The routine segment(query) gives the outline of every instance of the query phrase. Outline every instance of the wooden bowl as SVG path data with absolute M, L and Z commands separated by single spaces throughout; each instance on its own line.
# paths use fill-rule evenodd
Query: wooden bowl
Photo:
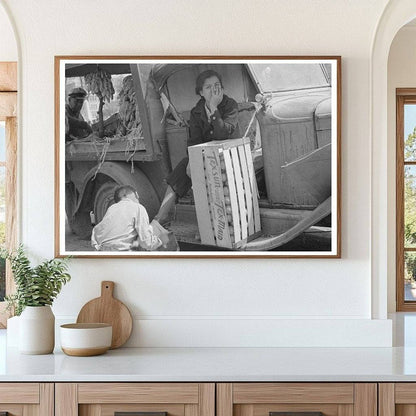
M 111 347 L 112 335 L 112 327 L 110 324 L 102 323 L 75 323 L 69 324 L 61 325 L 60 330 L 61 347 L 64 353 L 71 356 L 91 356 L 103 354 Z

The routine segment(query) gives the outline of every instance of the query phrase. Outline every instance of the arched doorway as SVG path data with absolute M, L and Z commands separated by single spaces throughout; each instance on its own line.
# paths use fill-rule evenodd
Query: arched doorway
M 372 319 L 387 319 L 388 272 L 390 263 L 394 255 L 389 248 L 389 238 L 388 225 L 395 212 L 389 211 L 387 202 L 389 201 L 388 176 L 388 140 L 392 139 L 388 137 L 388 96 L 387 92 L 388 70 L 388 58 L 391 44 L 396 34 L 400 28 L 416 17 L 416 3 L 412 0 L 393 0 L 388 3 L 380 19 L 374 38 L 371 54 L 371 133 L 372 147 L 371 170 L 372 179 L 371 194 L 371 256 L 372 262 L 371 266 L 372 272 Z

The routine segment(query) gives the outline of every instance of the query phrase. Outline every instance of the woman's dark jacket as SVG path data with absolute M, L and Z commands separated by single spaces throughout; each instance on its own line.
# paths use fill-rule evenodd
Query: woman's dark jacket
M 238 105 L 236 101 L 224 94 L 223 99 L 218 106 L 216 111 L 212 114 L 209 121 L 205 106 L 205 101 L 202 97 L 191 111 L 190 120 L 190 138 L 187 145 L 190 146 L 207 142 L 214 140 L 222 140 L 230 138 L 235 138 L 239 136 L 238 121 Z
M 205 101 L 202 97 L 191 111 L 190 120 L 190 138 L 187 146 L 191 146 L 215 140 L 222 140 L 230 138 L 237 138 L 239 134 L 238 123 L 238 107 L 237 102 L 224 94 L 223 98 L 216 111 L 211 115 L 209 121 L 205 106 Z M 190 178 L 186 173 L 186 168 L 188 164 L 189 158 L 185 157 L 177 165 L 167 178 L 167 182 L 179 197 L 183 197 L 191 189 L 192 183 Z

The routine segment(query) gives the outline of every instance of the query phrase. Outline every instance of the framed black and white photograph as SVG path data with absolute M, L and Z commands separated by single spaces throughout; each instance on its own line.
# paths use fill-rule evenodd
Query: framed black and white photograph
M 98 257 L 262 257 L 340 257 L 340 203 L 341 57 L 111 57 L 56 56 L 55 61 L 56 204 L 55 215 L 55 256 Z

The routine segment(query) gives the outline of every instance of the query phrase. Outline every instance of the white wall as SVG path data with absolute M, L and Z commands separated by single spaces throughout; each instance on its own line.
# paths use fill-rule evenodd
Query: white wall
M 396 307 L 395 301 L 396 289 L 396 273 L 395 252 L 396 248 L 395 241 L 396 226 L 395 203 L 395 196 L 396 188 L 395 184 L 396 166 L 396 88 L 416 88 L 416 25 L 411 26 L 404 26 L 396 35 L 391 45 L 388 63 L 388 157 L 387 161 L 388 179 L 388 210 L 389 214 L 388 241 L 388 250 L 389 254 L 388 263 L 388 306 L 389 312 L 394 312 Z
M 18 61 L 18 54 L 16 41 L 14 33 L 11 24 L 11 22 L 4 8 L 0 6 L 0 61 Z
M 20 36 L 22 53 L 21 89 L 22 93 L 21 120 L 21 239 L 36 257 L 52 257 L 54 252 L 54 84 L 53 55 L 249 54 L 288 55 L 341 55 L 343 59 L 342 186 L 342 259 L 312 259 L 306 260 L 272 259 L 229 260 L 165 259 L 152 260 L 130 259 L 73 259 L 71 269 L 73 279 L 55 303 L 54 310 L 58 318 L 72 320 L 86 301 L 98 295 L 100 280 L 114 280 L 118 285 L 117 296 L 126 303 L 137 320 L 135 336 L 130 345 L 386 345 L 391 341 L 391 328 L 388 321 L 371 320 L 370 190 L 370 58 L 372 38 L 387 0 L 336 0 L 262 0 L 214 0 L 210 2 L 127 0 L 118 3 L 108 0 L 40 0 L 32 3 L 22 0 L 1 0 L 10 10 Z

